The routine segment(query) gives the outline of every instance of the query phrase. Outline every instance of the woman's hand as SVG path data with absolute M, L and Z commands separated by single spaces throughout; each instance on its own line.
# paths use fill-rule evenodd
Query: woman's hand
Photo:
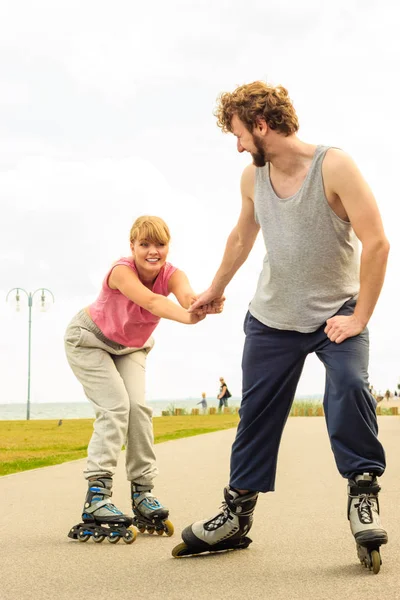
M 199 305 L 198 300 L 202 296 L 192 297 L 192 303 L 188 310 L 192 314 L 204 315 L 209 314 L 219 314 L 223 311 L 225 299 L 225 296 L 218 297 L 205 304 Z
M 188 315 L 188 320 L 189 318 L 188 324 L 196 324 L 201 321 L 205 319 L 207 313 L 203 311 L 198 311 L 191 313 L 187 313 Z
M 212 307 L 213 303 L 217 303 L 224 302 L 225 298 L 221 292 L 217 291 L 217 292 L 210 287 L 209 289 L 194 298 L 194 302 L 192 304 L 189 308 L 189 311 L 192 312 L 197 310 L 206 306 Z M 211 314 L 216 312 L 214 309 L 213 313 L 208 313 Z

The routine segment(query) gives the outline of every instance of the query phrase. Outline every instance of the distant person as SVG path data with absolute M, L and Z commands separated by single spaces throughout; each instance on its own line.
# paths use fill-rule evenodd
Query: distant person
M 206 413 L 207 409 L 207 405 L 206 394 L 204 391 L 202 394 L 202 399 L 196 405 L 201 404 L 202 409 L 203 413 Z
M 231 394 L 228 389 L 227 385 L 223 377 L 220 377 L 220 389 L 217 398 L 219 401 L 218 411 L 220 412 L 221 411 L 223 407 L 227 407 L 228 405 L 228 400 L 231 396 Z
M 88 447 L 88 460 L 84 473 L 88 486 L 82 517 L 85 526 L 73 528 L 70 536 L 75 539 L 89 531 L 95 540 L 104 539 L 102 524 L 120 528 L 114 535 L 111 531 L 109 537 L 121 534 L 127 542 L 133 541 L 130 532 L 126 533 L 126 529 L 133 521 L 111 503 L 112 480 L 123 443 L 126 444 L 126 470 L 130 488 L 134 516 L 133 523 L 141 529 L 155 530 L 172 535 L 173 526 L 167 519 L 169 512 L 152 493 L 153 481 L 158 472 L 153 445 L 152 410 L 145 405 L 145 374 L 146 358 L 154 343 L 152 334 L 162 317 L 188 325 L 198 323 L 209 313 L 222 311 L 222 302 L 218 300 L 207 307 L 188 312 L 195 295 L 185 274 L 167 261 L 171 233 L 166 224 L 160 217 L 142 216 L 135 221 L 130 232 L 131 256 L 117 260 L 106 275 L 98 299 L 77 314 L 68 326 L 65 337 L 66 354 L 70 365 L 95 410 L 96 417 L 93 434 Z M 179 305 L 166 298 L 171 293 L 176 297 Z
M 241 181 L 242 209 L 237 223 L 228 238 L 222 262 L 209 288 L 192 306 L 193 311 L 218 299 L 248 256 L 260 230 L 267 250 L 257 288 L 244 322 L 245 340 L 243 356 L 243 390 L 238 429 L 232 449 L 229 487 L 225 487 L 223 508 L 212 519 L 196 522 L 182 532 L 188 553 L 246 545 L 259 492 L 274 491 L 278 451 L 283 430 L 307 355 L 315 352 L 326 368 L 326 384 L 324 404 L 331 445 L 339 472 L 349 482 L 348 518 L 363 560 L 380 570 L 379 546 L 388 541 L 379 519 L 378 493 L 380 489 L 377 479 L 385 470 L 385 454 L 377 435 L 376 403 L 368 389 L 368 323 L 383 286 L 389 249 L 378 208 L 372 192 L 351 158 L 338 148 L 306 143 L 296 137 L 299 126 L 296 112 L 285 88 L 258 81 L 221 94 L 216 113 L 221 131 L 234 133 L 238 152 L 249 152 L 253 162 L 244 169 Z M 360 260 L 358 239 L 363 247 Z

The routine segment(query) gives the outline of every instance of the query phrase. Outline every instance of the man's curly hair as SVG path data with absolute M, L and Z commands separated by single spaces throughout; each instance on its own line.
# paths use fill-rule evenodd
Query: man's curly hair
M 232 92 L 226 92 L 221 94 L 218 99 L 218 104 L 214 113 L 217 118 L 217 125 L 225 132 L 232 132 L 231 123 L 232 118 L 235 113 L 252 134 L 258 118 L 263 118 L 271 129 L 286 136 L 296 133 L 299 128 L 298 119 L 292 103 L 285 88 L 281 86 L 274 87 L 261 81 L 257 81 L 252 83 L 243 85 L 237 88 Z

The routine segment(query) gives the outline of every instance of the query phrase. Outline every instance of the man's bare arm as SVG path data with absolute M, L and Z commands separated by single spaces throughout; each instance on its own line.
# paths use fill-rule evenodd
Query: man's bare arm
M 204 292 L 199 296 L 194 304 L 190 307 L 189 312 L 222 296 L 226 287 L 240 267 L 246 260 L 253 246 L 260 228 L 256 222 L 254 216 L 254 200 L 253 202 L 255 167 L 250 164 L 244 171 L 241 180 L 242 206 L 240 215 L 237 224 L 229 235 L 221 264 L 215 276 L 209 289 Z
M 385 235 L 379 210 L 372 192 L 352 159 L 344 153 L 338 150 L 330 151 L 326 182 L 329 187 L 340 199 L 354 230 L 362 245 L 360 272 L 360 291 L 353 317 L 333 317 L 327 321 L 326 331 L 330 340 L 338 343 L 361 332 L 367 324 L 372 314 L 380 294 L 384 280 L 389 250 L 389 243 Z
M 170 278 L 168 285 L 169 292 L 173 293 L 181 306 L 187 309 L 194 303 L 197 297 L 190 284 L 188 278 L 184 272 L 178 269 L 177 269 Z M 222 297 L 209 304 L 204 306 L 196 312 L 200 316 L 204 314 L 218 314 L 222 312 L 225 299 L 226 298 Z

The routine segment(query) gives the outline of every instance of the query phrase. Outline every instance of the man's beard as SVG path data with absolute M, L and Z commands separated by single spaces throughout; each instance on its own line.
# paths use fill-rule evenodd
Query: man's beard
M 253 160 L 253 164 L 257 167 L 263 167 L 265 166 L 267 161 L 265 151 L 261 143 L 257 138 L 253 136 L 253 142 L 257 150 L 257 152 L 255 153 L 251 153 Z

